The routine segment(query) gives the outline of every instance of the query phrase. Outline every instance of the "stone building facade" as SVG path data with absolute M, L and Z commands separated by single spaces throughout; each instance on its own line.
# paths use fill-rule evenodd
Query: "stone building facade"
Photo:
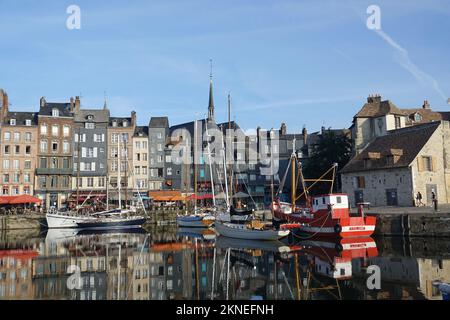
M 0 89 L 0 189 L 0 195 L 21 195 L 23 194 L 34 195 L 34 183 L 37 149 L 37 113 L 29 112 L 14 112 L 9 110 L 8 94 Z
M 148 169 L 148 153 L 149 149 L 148 144 L 148 126 L 136 126 L 133 138 L 133 192 L 135 195 L 145 193 L 148 189 L 148 180 L 149 176 Z
M 349 194 L 350 204 L 355 205 L 359 202 L 369 202 L 374 206 L 415 206 L 415 197 L 419 191 L 422 195 L 422 203 L 432 205 L 431 193 L 435 193 L 440 203 L 450 203 L 450 138 L 450 124 L 447 120 L 425 123 L 388 132 L 386 135 L 375 138 L 361 153 L 356 156 L 340 171 L 342 179 L 342 192 Z
M 43 206 L 48 209 L 50 206 L 59 207 L 66 205 L 72 191 L 73 157 L 73 140 L 74 118 L 74 109 L 79 107 L 80 101 L 78 96 L 75 100 L 68 103 L 47 103 L 43 97 L 40 101 L 40 108 L 38 116 L 38 141 L 37 162 L 35 184 L 35 193 L 43 202 Z
M 426 123 L 434 121 L 450 120 L 450 112 L 445 112 L 433 111 L 428 101 L 424 101 L 421 107 L 415 108 L 398 108 L 391 100 L 383 100 L 380 95 L 368 96 L 367 101 L 356 115 L 354 116 L 352 126 L 350 127 L 353 145 L 353 154 L 357 155 L 371 142 L 377 137 L 386 135 L 389 131 L 402 128 Z
M 74 134 L 74 157 L 72 187 L 74 191 L 72 198 L 78 194 L 84 196 L 99 197 L 103 199 L 106 195 L 107 165 L 107 156 L 108 152 L 107 143 L 107 131 L 110 113 L 105 104 L 104 109 L 75 109 L 75 114 L 74 119 L 75 123 Z
M 135 132 L 136 122 L 136 114 L 133 110 L 130 117 L 110 117 L 107 131 L 108 167 L 108 176 L 111 199 L 118 200 L 118 192 L 114 192 L 118 187 L 118 175 L 120 170 L 120 176 L 122 196 L 122 201 L 126 201 L 128 202 L 132 200 L 133 178 L 131 169 L 133 161 L 133 137 Z M 120 153 L 120 165 L 119 162 L 119 151 Z

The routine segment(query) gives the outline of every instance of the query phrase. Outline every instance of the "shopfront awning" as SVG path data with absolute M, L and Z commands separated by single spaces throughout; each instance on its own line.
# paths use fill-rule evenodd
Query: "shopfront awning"
M 16 196 L 0 196 L 0 204 L 8 204 L 12 205 L 21 204 L 31 204 L 29 203 L 41 204 L 41 200 L 38 198 L 28 195 L 20 195 Z

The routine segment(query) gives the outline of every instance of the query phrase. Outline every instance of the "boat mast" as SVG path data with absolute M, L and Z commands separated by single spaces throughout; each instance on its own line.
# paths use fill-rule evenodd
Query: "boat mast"
M 296 140 L 294 136 L 293 143 L 293 151 L 291 157 L 291 177 L 292 181 L 291 192 L 292 212 L 293 213 L 295 212 L 296 194 L 296 159 L 295 148 Z
M 125 195 L 125 209 L 127 208 L 128 200 L 128 148 L 126 144 L 128 142 L 123 139 L 124 144 L 125 158 L 125 164 L 126 164 L 124 168 L 125 174 L 125 192 L 124 197 Z
M 230 175 L 229 179 L 230 191 L 229 189 L 230 195 L 229 194 L 230 199 L 230 206 L 233 206 L 233 197 L 232 199 L 233 193 L 233 167 L 231 163 L 230 166 Z M 228 133 L 231 134 L 231 97 L 229 93 L 228 96 L 228 129 L 229 129 Z M 229 142 L 230 146 L 227 147 L 231 148 L 232 141 L 230 136 Z
M 223 158 L 224 174 L 225 188 L 226 198 L 227 208 L 229 211 L 230 207 L 230 199 L 228 187 L 227 172 L 226 157 L 225 153 L 224 138 L 222 134 L 222 152 Z
M 196 164 L 197 158 L 197 120 L 195 120 L 194 123 L 194 163 L 193 161 L 194 169 L 194 213 L 198 212 L 197 211 L 197 162 Z
M 118 185 L 118 199 L 119 209 L 122 209 L 121 202 L 121 169 L 120 171 L 121 166 L 120 153 L 121 153 L 120 146 L 120 132 L 118 135 L 118 156 L 118 177 L 117 181 Z
M 77 149 L 78 155 L 77 174 L 77 180 L 76 184 L 77 188 L 76 209 L 78 213 L 79 210 L 79 188 L 80 172 L 80 168 L 81 150 L 81 145 L 80 141 L 81 137 L 80 131 L 81 133 L 81 128 L 78 128 L 78 142 Z
M 215 193 L 214 186 L 213 172 L 212 169 L 211 153 L 209 141 L 207 147 L 209 163 L 210 173 L 211 186 L 213 202 L 213 206 L 216 207 Z M 206 131 L 206 135 L 209 137 L 207 122 L 207 120 L 205 121 Z

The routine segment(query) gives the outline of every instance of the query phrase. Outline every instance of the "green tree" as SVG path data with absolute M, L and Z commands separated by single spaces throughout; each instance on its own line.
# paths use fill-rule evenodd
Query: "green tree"
M 304 174 L 305 178 L 314 179 L 318 178 L 331 168 L 334 163 L 338 164 L 337 170 L 342 169 L 349 161 L 351 157 L 351 151 L 352 147 L 351 140 L 346 134 L 337 134 L 333 131 L 327 129 L 321 136 L 317 144 L 313 146 L 312 153 L 304 166 Z M 329 193 L 330 184 L 326 182 L 319 182 L 310 191 L 311 194 L 325 193 Z M 341 185 L 340 176 L 337 174 L 334 186 L 334 191 L 340 190 Z M 333 176 L 331 173 L 323 179 L 329 179 Z

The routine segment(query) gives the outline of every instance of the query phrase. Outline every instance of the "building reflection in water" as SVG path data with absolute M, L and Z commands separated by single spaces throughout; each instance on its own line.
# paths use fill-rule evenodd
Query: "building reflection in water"
M 81 234 L 68 230 L 59 231 L 51 230 L 45 236 L 18 240 L 3 240 L 0 244 L 0 299 L 40 299 L 115 300 L 119 299 L 142 300 L 190 299 L 194 300 L 219 299 L 434 299 L 440 299 L 441 295 L 432 285 L 433 281 L 450 282 L 450 259 L 438 253 L 448 246 L 448 242 L 428 243 L 421 248 L 420 242 L 400 239 L 383 239 L 376 242 L 370 238 L 343 240 L 338 242 L 305 240 L 292 243 L 246 241 L 217 237 L 210 231 L 189 230 L 177 233 L 149 234 L 143 232 L 92 234 Z M 379 265 L 381 272 L 381 290 L 368 290 L 366 283 L 368 277 L 367 268 L 371 265 Z M 68 286 L 74 278 L 79 279 L 75 288 Z

